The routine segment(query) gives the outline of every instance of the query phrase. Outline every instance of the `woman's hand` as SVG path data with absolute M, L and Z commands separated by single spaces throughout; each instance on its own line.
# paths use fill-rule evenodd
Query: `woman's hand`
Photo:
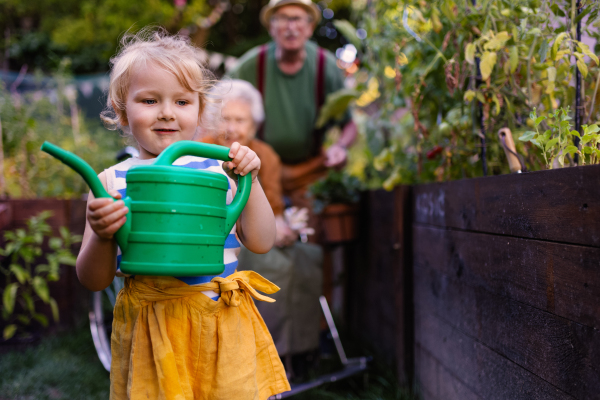
M 282 215 L 275 216 L 276 230 L 276 238 L 275 245 L 279 247 L 284 247 L 292 245 L 296 241 L 298 237 L 298 233 L 293 231 L 288 224 L 285 219 Z
M 256 153 L 246 146 L 241 146 L 238 142 L 234 142 L 231 146 L 229 154 L 233 161 L 223 163 L 223 170 L 233 179 L 237 179 L 237 177 L 233 176 L 232 172 L 239 175 L 244 176 L 250 172 L 252 175 L 252 181 L 255 182 L 262 163 Z
M 95 198 L 89 202 L 86 216 L 90 226 L 97 236 L 103 239 L 108 240 L 112 239 L 117 230 L 125 223 L 128 210 L 121 198 L 121 194 L 117 190 L 112 190 L 108 193 L 118 201 L 107 198 Z

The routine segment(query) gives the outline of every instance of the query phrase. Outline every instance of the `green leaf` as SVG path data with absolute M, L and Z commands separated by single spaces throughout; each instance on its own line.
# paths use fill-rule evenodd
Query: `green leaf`
M 593 150 L 591 147 L 587 146 L 583 147 L 582 148 L 582 152 L 585 154 L 590 154 L 594 151 Z
M 564 154 L 560 154 L 558 157 L 558 161 L 561 167 L 564 167 L 564 159 L 565 155 Z
M 55 299 L 51 298 L 49 303 L 51 307 L 53 317 L 55 322 L 59 322 L 59 309 Z
M 30 318 L 26 315 L 22 314 L 18 314 L 20 315 L 17 315 L 17 319 L 24 325 L 29 325 L 30 321 Z
M 574 130 L 571 130 L 570 134 L 573 136 L 577 136 L 575 137 L 581 138 L 581 137 L 578 131 Z
M 567 33 L 565 32 L 561 32 L 563 33 L 558 34 L 553 44 L 552 49 L 552 57 L 554 61 L 558 61 L 557 60 L 558 51 L 562 42 L 567 35 Z
M 584 78 L 586 78 L 588 73 L 588 68 L 586 64 L 580 60 L 577 60 L 577 66 L 579 70 L 583 77 Z
M 573 24 L 577 24 L 579 22 L 587 15 L 591 12 L 594 7 L 588 6 L 590 7 L 585 8 L 581 13 L 574 18 L 573 23 Z
M 356 29 L 349 21 L 345 20 L 333 20 L 333 24 L 338 31 L 351 43 L 358 49 L 362 48 L 360 39 L 358 38 Z
M 555 67 L 549 67 L 547 68 L 547 72 L 548 80 L 551 82 L 555 82 L 556 80 L 557 71 Z
M 471 90 L 467 90 L 464 95 L 463 99 L 468 102 L 470 102 L 474 99 L 476 95 L 475 91 Z
M 43 327 L 47 327 L 48 325 L 48 320 L 46 316 L 42 314 L 38 313 L 37 313 L 33 315 L 33 318 L 39 322 Z
M 470 43 L 466 45 L 465 52 L 465 59 L 469 64 L 474 65 L 475 60 L 475 56 L 476 46 L 474 43 Z
M 29 272 L 24 269 L 20 266 L 16 264 L 11 264 L 10 266 L 10 270 L 16 277 L 20 284 L 23 284 L 28 281 L 31 279 Z
M 26 309 L 31 313 L 33 313 L 35 309 L 35 306 L 34 301 L 30 294 L 25 292 L 26 293 L 22 293 L 22 297 L 25 302 Z
M 576 42 L 578 47 L 581 52 L 589 57 L 599 66 L 600 62 L 596 54 L 590 50 L 588 45 L 584 43 L 580 42 Z
M 528 31 L 528 33 L 529 35 L 536 36 L 540 35 L 542 33 L 540 29 L 538 28 L 533 28 Z
M 37 295 L 46 303 L 48 303 L 50 299 L 49 290 L 46 281 L 40 276 L 35 276 L 32 281 L 32 285 Z
M 553 138 L 547 142 L 545 146 L 546 150 L 547 151 L 549 151 L 551 149 L 558 143 L 559 139 L 560 138 Z
M 568 145 L 563 151 L 571 155 L 576 154 L 579 150 L 576 146 L 572 145 Z
M 513 73 L 516 71 L 519 61 L 518 49 L 517 46 L 511 46 L 509 56 L 510 71 Z
M 4 340 L 7 340 L 13 337 L 16 332 L 17 328 L 17 326 L 16 324 L 12 324 L 7 326 L 6 326 L 3 331 L 3 336 Z
M 495 52 L 484 52 L 481 58 L 480 68 L 483 81 L 487 80 L 489 78 L 496 63 L 497 56 Z
M 565 15 L 564 11 L 555 3 L 551 5 L 550 9 L 552 10 L 553 14 L 560 17 L 564 17 Z
M 49 239 L 49 247 L 54 250 L 57 250 L 61 248 L 63 243 L 63 240 L 59 238 L 55 237 Z
M 3 306 L 5 311 L 10 315 L 13 313 L 14 307 L 15 305 L 17 292 L 19 285 L 18 283 L 11 283 L 5 287 L 3 294 Z
M 328 95 L 324 104 L 321 108 L 321 110 L 315 126 L 319 128 L 323 127 L 327 122 L 333 119 L 340 119 L 349 106 L 350 102 L 360 97 L 360 92 L 350 89 L 342 89 Z
M 590 134 L 595 133 L 600 131 L 600 127 L 598 125 L 594 124 L 589 126 L 584 127 L 585 134 Z
M 541 116 L 537 118 L 536 118 L 534 122 L 534 125 L 537 127 L 542 121 L 546 119 L 546 117 L 545 116 Z
M 584 144 L 586 144 L 592 140 L 592 139 L 591 135 L 584 135 L 581 139 L 581 143 Z
M 535 137 L 537 133 L 533 131 L 526 131 L 520 138 L 519 136 L 519 140 L 522 141 L 526 142 L 529 141 Z
M 486 50 L 495 51 L 500 50 L 510 38 L 510 36 L 507 31 L 503 31 L 498 33 L 495 37 L 490 40 L 484 45 L 484 49 Z

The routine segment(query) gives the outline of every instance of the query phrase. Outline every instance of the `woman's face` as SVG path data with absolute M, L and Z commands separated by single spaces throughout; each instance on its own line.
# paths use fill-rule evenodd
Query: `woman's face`
M 237 142 L 246 147 L 254 137 L 256 132 L 256 128 L 251 113 L 250 105 L 245 101 L 237 99 L 233 99 L 224 104 L 221 114 L 222 118 L 218 138 L 218 144 L 229 147 L 235 142 Z

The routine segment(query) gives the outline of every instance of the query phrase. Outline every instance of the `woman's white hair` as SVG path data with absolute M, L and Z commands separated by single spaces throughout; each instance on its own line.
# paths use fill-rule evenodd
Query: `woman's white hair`
M 254 124 L 258 127 L 264 121 L 265 116 L 262 97 L 259 91 L 251 84 L 249 82 L 237 79 L 227 79 L 219 82 L 214 86 L 210 92 L 211 97 L 221 100 L 222 106 L 226 106 L 226 103 L 233 100 L 240 100 L 245 102 L 249 105 Z

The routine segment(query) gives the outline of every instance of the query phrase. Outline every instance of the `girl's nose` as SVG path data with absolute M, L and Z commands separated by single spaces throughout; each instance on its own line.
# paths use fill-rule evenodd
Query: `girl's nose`
M 172 107 L 167 103 L 163 103 L 163 105 L 160 109 L 159 113 L 158 114 L 158 119 L 161 120 L 173 120 L 175 116 Z

